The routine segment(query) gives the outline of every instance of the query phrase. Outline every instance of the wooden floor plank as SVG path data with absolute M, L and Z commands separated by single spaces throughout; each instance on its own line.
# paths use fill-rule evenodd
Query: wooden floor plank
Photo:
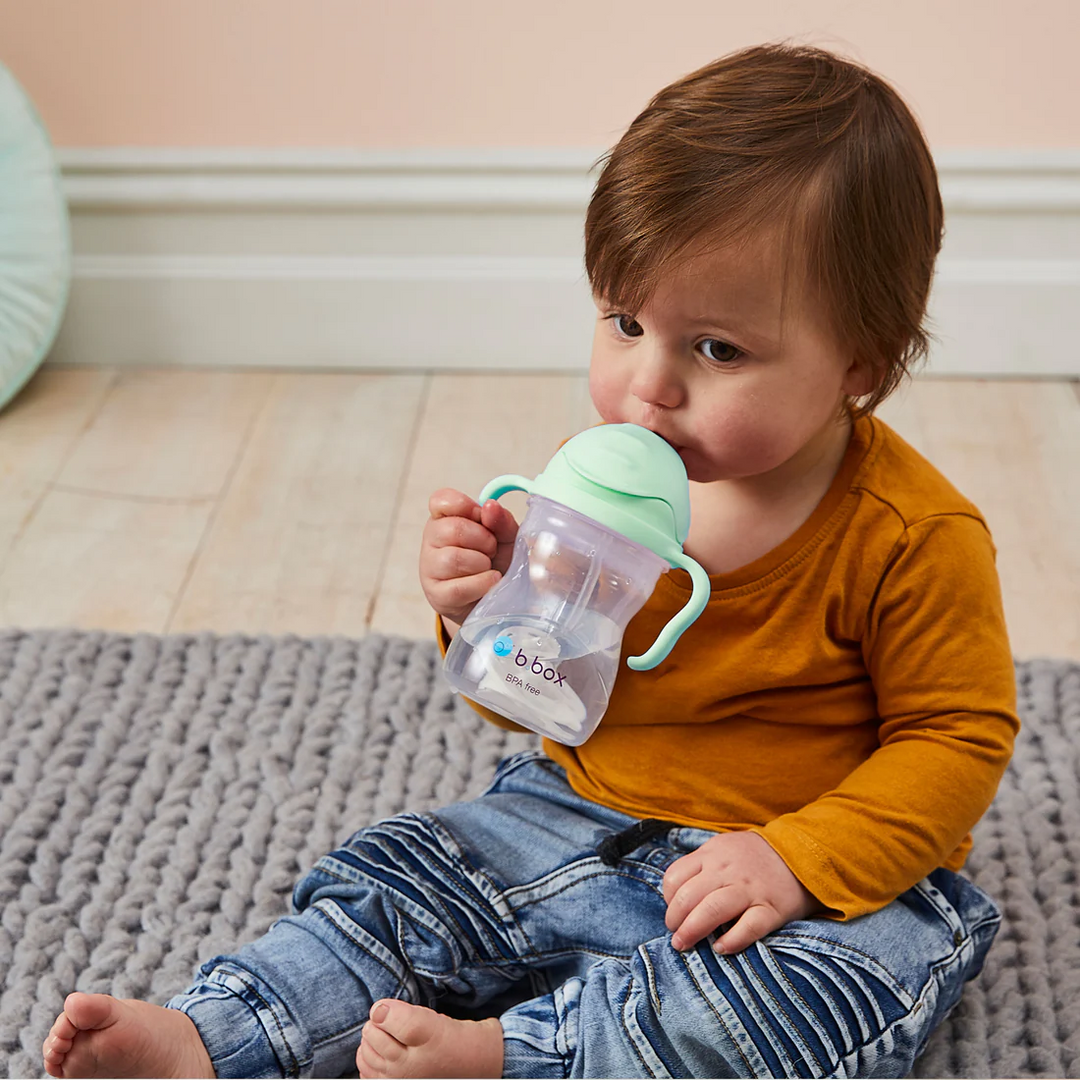
M 506 472 L 533 476 L 542 470 L 561 442 L 592 422 L 586 379 L 583 375 L 499 375 L 433 374 L 395 522 L 370 626 L 375 631 L 424 638 L 432 633 L 433 615 L 419 586 L 417 564 L 423 526 L 428 518 L 428 499 L 435 490 L 445 487 L 455 488 L 476 498 L 487 481 Z M 520 520 L 525 502 L 525 496 L 511 493 L 503 501 Z
M 927 442 L 927 455 L 984 514 L 994 536 L 1008 624 L 1015 653 L 1022 658 L 1053 656 L 1080 659 L 1080 471 L 1080 404 L 1068 383 L 1057 381 L 919 380 L 912 389 Z
M 419 406 L 424 377 L 359 374 L 278 374 L 235 475 L 224 496 L 169 625 L 170 629 L 312 634 L 360 634 L 364 633 Z
M 181 499 L 216 497 L 223 487 L 254 416 L 261 410 L 273 377 L 264 373 L 134 370 L 121 373 L 93 423 L 83 435 L 57 481 L 64 488 L 132 496 Z
M 58 474 L 81 435 L 100 408 L 116 375 L 112 368 L 96 369 L 46 369 L 38 372 L 15 399 L 0 415 L 0 568 L 12 543 L 46 494 L 47 486 Z
M 157 502 L 51 490 L 13 546 L 0 574 L 0 625 L 27 627 L 73 627 L 125 631 L 162 632 L 212 509 L 212 501 Z

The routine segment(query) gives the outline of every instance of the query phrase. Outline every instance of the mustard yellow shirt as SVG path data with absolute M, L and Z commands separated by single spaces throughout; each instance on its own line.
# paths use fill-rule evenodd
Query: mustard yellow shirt
M 971 846 L 970 829 L 988 808 L 1007 764 L 1018 728 L 1013 663 L 1005 625 L 991 537 L 981 513 L 920 455 L 876 417 L 857 420 L 844 460 L 823 500 L 796 533 L 767 555 L 732 573 L 713 575 L 710 603 L 662 664 L 645 673 L 621 665 L 608 710 L 596 732 L 579 748 L 544 740 L 545 752 L 566 769 L 570 785 L 582 796 L 639 818 L 654 817 L 717 831 L 752 830 L 761 834 L 834 917 L 849 918 L 881 908 L 938 866 L 960 869 Z M 690 595 L 690 577 L 672 569 L 626 630 L 622 656 L 643 653 Z M 488 720 L 513 729 L 516 725 L 476 705 Z

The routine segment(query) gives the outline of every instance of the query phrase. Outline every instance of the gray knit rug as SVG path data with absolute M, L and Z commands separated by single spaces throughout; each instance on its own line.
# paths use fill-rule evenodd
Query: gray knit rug
M 292 884 L 315 860 L 361 825 L 405 809 L 433 808 L 480 791 L 500 757 L 532 745 L 531 737 L 508 734 L 483 722 L 444 687 L 433 644 L 373 636 L 360 640 L 0 631 L 0 1076 L 42 1076 L 39 1047 L 67 992 L 77 988 L 161 1002 L 186 985 L 198 961 L 258 936 L 288 907 Z M 968 873 L 1002 904 L 1006 920 L 986 967 L 916 1065 L 918 1077 L 1079 1077 L 1080 1061 L 1080 665 L 1037 660 L 1018 666 L 1024 732 L 995 804 L 978 828 Z

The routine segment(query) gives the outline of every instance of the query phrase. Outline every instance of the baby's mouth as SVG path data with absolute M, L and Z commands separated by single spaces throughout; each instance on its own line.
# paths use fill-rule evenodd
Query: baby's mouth
M 654 432 L 678 453 L 682 453 L 686 448 L 669 437 L 658 432 Z
M 675 440 L 661 432 L 649 427 L 646 423 L 642 425 L 659 437 L 681 456 L 688 448 L 684 445 L 675 441 Z

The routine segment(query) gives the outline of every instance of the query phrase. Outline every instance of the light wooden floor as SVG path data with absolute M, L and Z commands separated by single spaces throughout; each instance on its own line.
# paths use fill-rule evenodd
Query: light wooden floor
M 0 625 L 89 627 L 160 632 L 197 630 L 358 635 L 371 631 L 428 636 L 433 621 L 416 581 L 416 556 L 429 493 L 442 485 L 476 493 L 490 477 L 508 471 L 535 475 L 561 440 L 593 420 L 584 377 L 575 375 L 318 374 L 119 370 L 46 368 L 0 417 Z M 1065 382 L 992 382 L 925 379 L 885 405 L 881 414 L 982 508 L 994 530 L 1014 651 L 1020 656 L 1080 657 L 1080 384 Z

